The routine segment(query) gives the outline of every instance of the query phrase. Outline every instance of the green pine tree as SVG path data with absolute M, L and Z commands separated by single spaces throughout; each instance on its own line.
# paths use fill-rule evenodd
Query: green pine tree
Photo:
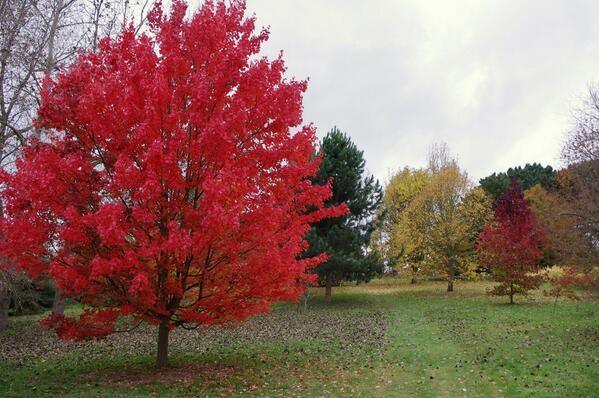
M 519 166 L 514 168 L 509 168 L 507 172 L 495 173 L 480 180 L 481 187 L 496 201 L 498 200 L 513 180 L 517 178 L 520 182 L 524 191 L 538 184 L 547 190 L 552 190 L 556 177 L 556 171 L 550 166 L 544 167 L 539 163 L 527 164 L 523 167 Z
M 322 185 L 332 180 L 332 197 L 327 204 L 332 205 L 346 203 L 349 208 L 349 215 L 337 218 L 324 220 L 314 225 L 308 235 L 309 253 L 311 255 L 327 252 L 330 259 L 317 268 L 320 283 L 326 286 L 326 299 L 330 300 L 333 285 L 343 280 L 362 282 L 367 282 L 381 270 L 381 262 L 374 253 L 368 252 L 367 248 L 371 234 L 374 228 L 376 210 L 382 200 L 382 189 L 378 181 L 372 176 L 366 175 L 363 151 L 359 150 L 349 137 L 335 127 L 321 141 L 319 150 L 322 157 L 319 173 L 313 178 L 313 183 Z

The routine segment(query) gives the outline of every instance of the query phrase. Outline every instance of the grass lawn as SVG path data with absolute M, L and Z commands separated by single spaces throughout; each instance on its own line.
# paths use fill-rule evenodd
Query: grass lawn
M 381 279 L 368 284 L 333 289 L 333 303 L 324 303 L 320 289 L 314 289 L 308 311 L 300 314 L 294 305 L 278 304 L 271 314 L 258 317 L 236 329 L 212 329 L 201 331 L 173 331 L 171 338 L 171 368 L 158 372 L 153 370 L 154 330 L 141 328 L 129 334 L 119 334 L 95 343 L 73 343 L 59 341 L 37 324 L 35 316 L 13 319 L 12 328 L 0 334 L 0 396 L 15 397 L 53 396 L 87 397 L 142 396 L 208 396 L 325 397 L 329 396 L 418 397 L 599 397 L 599 301 L 559 302 L 556 307 L 539 293 L 530 299 L 517 298 L 517 305 L 506 305 L 506 298 L 489 298 L 484 293 L 491 284 L 479 282 L 457 283 L 455 293 L 446 293 L 443 282 L 424 282 L 414 285 L 391 279 Z

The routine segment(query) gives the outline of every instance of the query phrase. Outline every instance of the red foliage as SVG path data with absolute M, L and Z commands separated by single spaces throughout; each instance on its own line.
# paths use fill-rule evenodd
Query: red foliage
M 526 294 L 527 291 L 538 287 L 542 281 L 541 276 L 537 274 L 539 261 L 543 257 L 539 246 L 543 235 L 536 225 L 535 218 L 524 197 L 519 182 L 515 179 L 496 204 L 494 211 L 494 218 L 481 232 L 477 246 L 482 265 L 491 270 L 494 280 L 501 283 L 490 293 L 497 295 L 508 295 L 512 304 L 514 294 Z
M 572 266 L 563 268 L 563 272 L 557 275 L 553 275 L 547 274 L 545 279 L 551 286 L 548 290 L 544 291 L 544 294 L 554 297 L 556 303 L 559 298 L 563 297 L 574 300 L 578 300 L 580 295 L 586 292 L 591 292 L 599 287 L 599 274 L 594 270 L 582 272 L 576 267 Z
M 51 132 L 49 139 L 26 146 L 13 174 L 3 174 L 6 215 L 1 227 L 0 251 L 32 277 L 48 273 L 63 293 L 91 307 L 78 318 L 56 317 L 48 320 L 63 338 L 96 337 L 114 332 L 116 320 L 123 315 L 172 328 L 184 324 L 212 324 L 240 320 L 267 310 L 272 301 L 297 299 L 313 276 L 304 273 L 323 261 L 324 257 L 300 259 L 310 223 L 345 213 L 346 207 L 324 208 L 324 202 L 330 195 L 330 186 L 313 186 L 308 179 L 318 171 L 318 159 L 314 159 L 315 128 L 302 125 L 302 97 L 307 82 L 284 78 L 285 67 L 281 57 L 271 61 L 257 56 L 269 32 L 255 30 L 253 18 L 244 18 L 245 2 L 206 2 L 190 20 L 185 19 L 186 5 L 176 0 L 168 17 L 158 5 L 149 16 L 151 33 L 137 37 L 131 28 L 116 39 L 103 39 L 96 53 L 83 54 L 68 71 L 45 83 L 37 126 Z

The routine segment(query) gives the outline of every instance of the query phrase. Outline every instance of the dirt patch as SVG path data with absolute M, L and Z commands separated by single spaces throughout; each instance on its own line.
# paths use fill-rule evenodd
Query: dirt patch
M 115 386 L 120 387 L 132 387 L 156 382 L 163 383 L 167 382 L 188 383 L 198 381 L 205 383 L 224 379 L 239 371 L 239 369 L 233 365 L 213 364 L 184 364 L 186 365 L 170 366 L 159 369 L 152 367 L 138 365 L 125 368 L 109 368 L 87 373 L 81 377 L 81 382 Z

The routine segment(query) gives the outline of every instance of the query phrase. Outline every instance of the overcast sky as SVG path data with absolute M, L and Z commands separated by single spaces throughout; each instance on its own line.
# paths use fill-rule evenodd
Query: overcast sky
M 336 0 L 248 0 L 249 11 L 256 14 L 259 26 L 270 26 L 271 37 L 265 49 L 267 54 L 274 55 L 283 50 L 289 74 L 301 78 L 309 77 L 310 83 L 304 102 L 304 120 L 316 124 L 320 137 L 334 125 L 347 132 L 365 153 L 368 170 L 384 182 L 390 171 L 406 165 L 421 166 L 425 164 L 428 147 L 435 142 L 447 142 L 473 180 L 529 161 L 559 166 L 559 150 L 569 123 L 570 111 L 584 93 L 587 83 L 599 80 L 599 1 L 555 0 L 521 1 L 422 1 L 386 0 L 364 1 Z

